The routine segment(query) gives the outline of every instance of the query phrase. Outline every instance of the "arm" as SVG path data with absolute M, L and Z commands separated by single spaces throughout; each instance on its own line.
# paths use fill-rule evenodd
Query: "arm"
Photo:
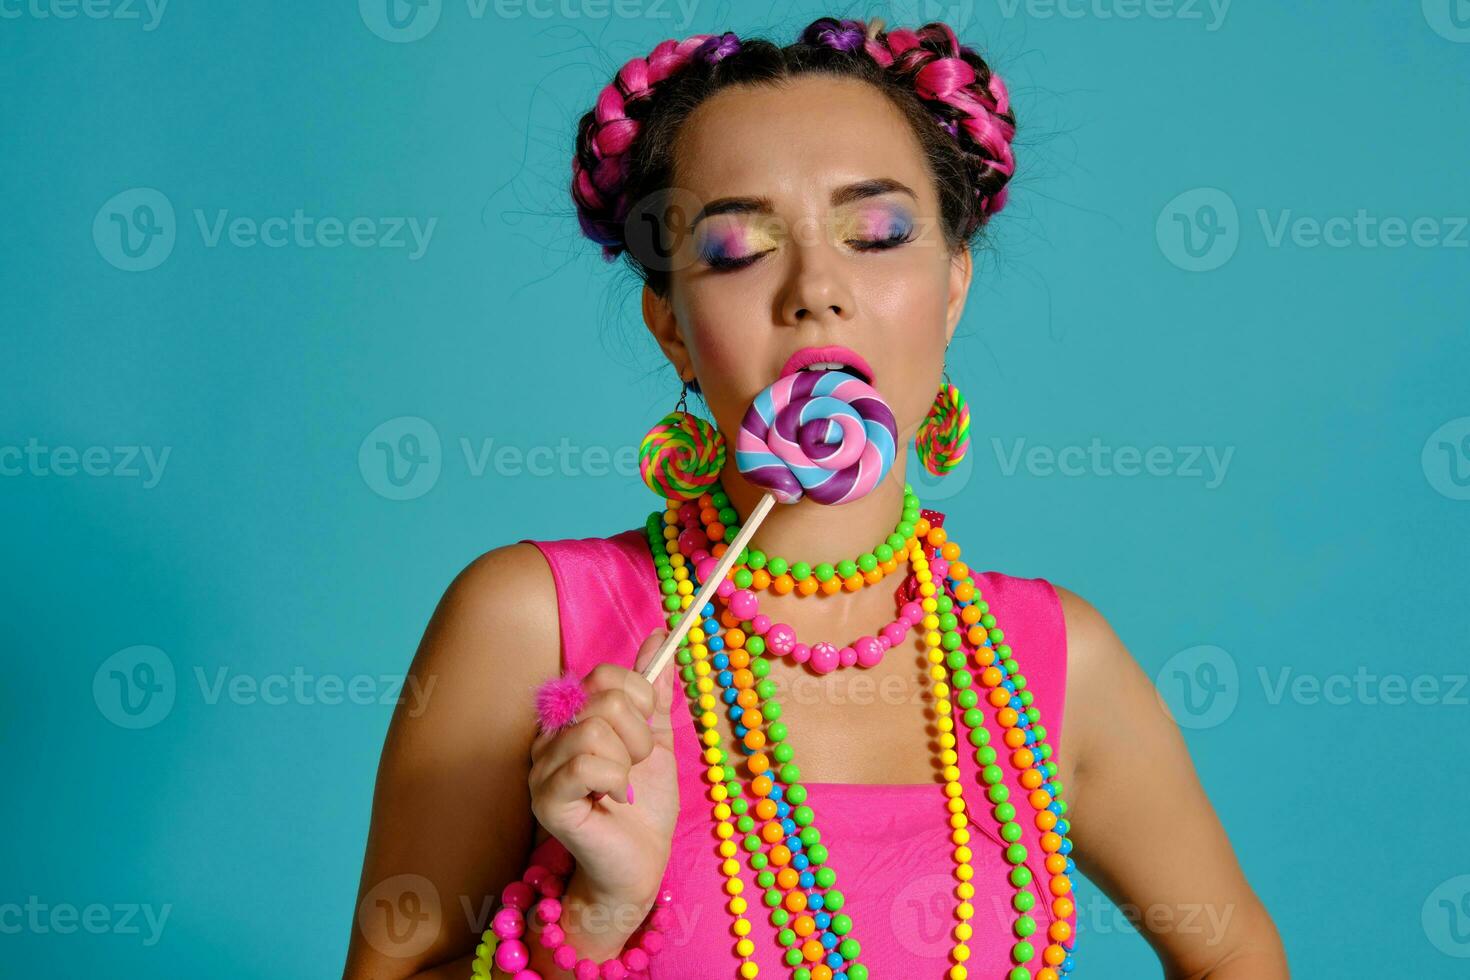
M 449 586 L 430 620 L 409 672 L 427 697 L 403 700 L 394 711 L 381 755 L 362 874 L 344 972 L 344 980 L 467 979 L 476 944 L 498 902 L 501 889 L 523 871 L 536 829 L 528 784 L 531 745 L 537 723 L 531 694 L 537 684 L 560 671 L 560 633 L 554 581 L 537 547 L 518 543 L 488 552 L 463 570 Z M 568 928 L 569 940 L 592 956 L 608 944 L 615 953 L 626 935 L 585 936 Z M 567 976 L 550 964 L 548 951 L 532 940 L 533 966 L 546 977 Z M 575 871 L 568 883 L 569 913 L 581 890 Z
M 1057 586 L 1067 629 L 1068 661 L 1066 736 L 1076 769 L 1065 794 L 1076 815 L 1074 860 L 1114 903 L 1140 909 L 1138 927 L 1158 955 L 1169 980 L 1286 980 L 1289 976 L 1283 945 L 1271 917 L 1244 877 L 1223 828 L 1199 782 L 1178 729 L 1161 706 L 1154 687 L 1102 615 L 1079 595 Z

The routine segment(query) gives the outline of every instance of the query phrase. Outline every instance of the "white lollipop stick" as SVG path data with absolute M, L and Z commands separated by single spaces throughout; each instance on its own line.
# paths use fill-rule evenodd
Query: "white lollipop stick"
M 677 625 L 642 672 L 643 677 L 653 684 L 663 668 L 672 658 L 677 648 L 694 624 L 701 619 L 704 606 L 709 602 L 748 542 L 776 502 L 775 497 L 767 491 L 761 498 L 718 562 L 713 572 L 702 585 Z

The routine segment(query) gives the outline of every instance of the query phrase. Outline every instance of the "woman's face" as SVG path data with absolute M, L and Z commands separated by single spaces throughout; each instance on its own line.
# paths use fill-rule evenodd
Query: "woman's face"
M 972 269 L 968 249 L 953 257 L 946 248 L 936 191 L 917 139 L 901 113 L 871 85 L 851 79 L 804 76 L 779 86 L 743 86 L 724 90 L 702 103 L 679 132 L 675 158 L 677 214 L 693 231 L 675 243 L 668 301 L 644 289 L 644 319 L 683 379 L 696 378 L 718 426 L 730 439 L 755 396 L 779 376 L 790 355 L 803 348 L 838 345 L 853 349 L 873 370 L 872 383 L 895 412 L 901 440 L 909 439 L 928 410 L 941 380 L 944 352 L 962 311 Z

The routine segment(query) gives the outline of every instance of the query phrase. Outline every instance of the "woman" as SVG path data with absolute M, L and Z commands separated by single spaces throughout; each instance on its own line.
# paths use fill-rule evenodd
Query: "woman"
M 751 977 L 1060 977 L 1073 971 L 1076 916 L 1067 872 L 1079 868 L 1115 901 L 1143 909 L 1139 924 L 1170 977 L 1265 980 L 1288 976 L 1273 921 L 1245 881 L 1178 735 L 1147 680 L 1101 614 L 1079 596 L 1046 580 L 968 572 L 948 534 L 981 543 L 989 514 L 924 511 L 905 487 L 904 454 L 866 497 L 832 507 L 808 499 L 775 508 L 753 538 L 740 591 L 755 596 L 739 616 L 726 597 L 652 685 L 638 674 L 682 611 L 674 585 L 692 591 L 697 554 L 751 512 L 763 491 L 744 477 L 727 453 L 715 492 L 608 538 L 519 542 L 489 551 L 454 579 L 432 619 L 411 669 L 438 682 L 428 711 L 395 716 L 382 757 L 347 977 L 457 977 L 530 969 L 543 976 Z M 1015 120 L 1003 82 L 942 23 L 914 31 L 822 18 L 786 48 L 729 34 L 668 42 L 624 67 L 580 126 L 572 187 L 583 229 L 609 259 L 624 255 L 644 282 L 642 316 L 679 378 L 706 403 L 720 433 L 736 433 L 753 398 L 777 378 L 804 369 L 853 375 L 883 394 L 906 437 L 934 412 L 952 423 L 960 396 L 940 378 L 972 281 L 971 243 L 1005 201 Z M 491 922 L 491 902 L 513 893 L 533 842 L 536 862 L 564 861 L 540 942 L 522 921 L 538 918 L 524 895 Z M 542 732 L 528 691 L 565 669 L 591 694 L 571 727 Z M 997 712 L 963 699 L 973 682 Z M 818 564 L 860 556 L 839 575 Z M 943 628 L 959 648 L 937 646 Z

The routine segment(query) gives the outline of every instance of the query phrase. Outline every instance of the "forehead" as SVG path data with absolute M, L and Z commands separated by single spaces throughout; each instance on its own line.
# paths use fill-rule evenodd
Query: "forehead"
M 829 188 L 874 177 L 891 177 L 911 186 L 919 195 L 921 204 L 932 204 L 934 192 L 921 145 L 901 111 L 875 87 L 861 80 L 824 76 L 803 76 L 772 85 L 741 85 L 722 90 L 702 103 L 679 130 L 675 160 L 677 184 L 705 200 L 732 195 L 762 195 L 778 200 L 825 199 Z

